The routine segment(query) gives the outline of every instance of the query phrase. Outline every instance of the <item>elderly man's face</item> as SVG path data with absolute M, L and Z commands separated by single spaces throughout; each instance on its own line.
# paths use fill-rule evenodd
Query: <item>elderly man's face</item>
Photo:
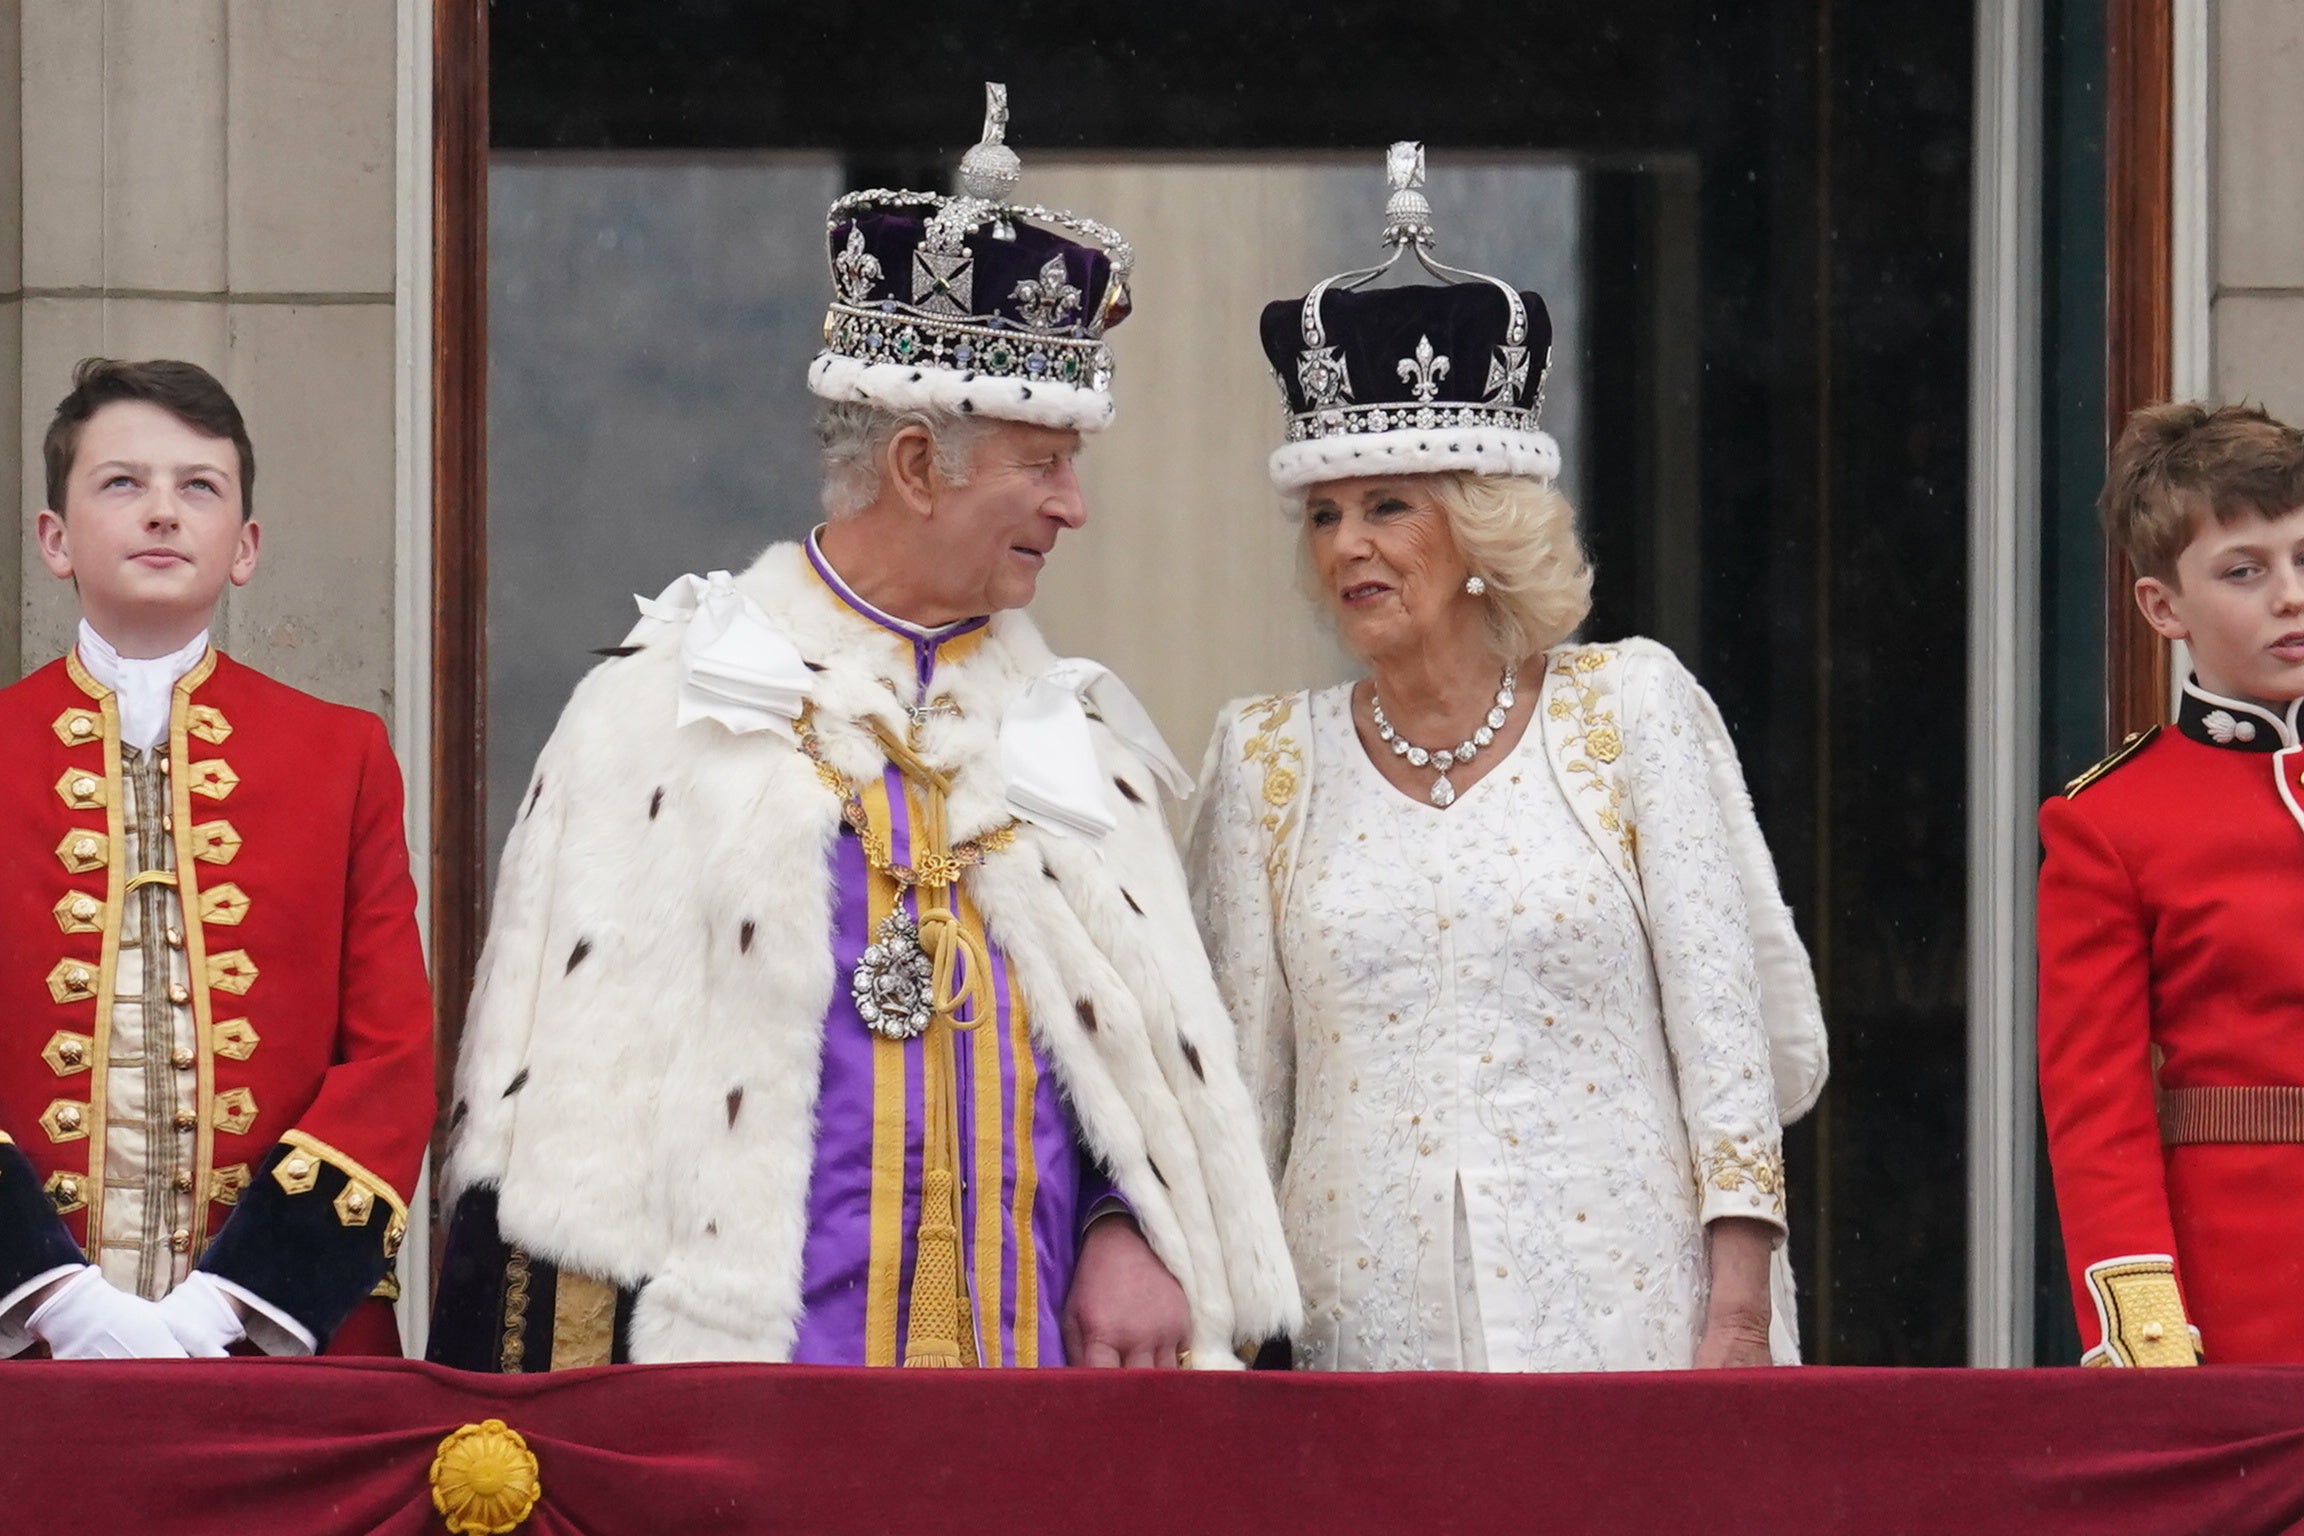
M 1061 532 L 1084 525 L 1086 514 L 1074 466 L 1081 440 L 1078 432 L 1002 421 L 977 445 L 966 485 L 939 484 L 927 525 L 935 584 L 953 613 L 979 614 L 1024 607 L 1033 601 L 1040 573 Z

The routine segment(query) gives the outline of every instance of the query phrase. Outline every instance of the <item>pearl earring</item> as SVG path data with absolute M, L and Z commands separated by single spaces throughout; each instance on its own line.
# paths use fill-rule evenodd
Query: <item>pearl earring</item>
M 1481 576 L 1475 574 L 1468 577 L 1464 585 L 1465 592 L 1472 597 L 1479 597 L 1484 595 L 1487 589 L 1487 584 Z

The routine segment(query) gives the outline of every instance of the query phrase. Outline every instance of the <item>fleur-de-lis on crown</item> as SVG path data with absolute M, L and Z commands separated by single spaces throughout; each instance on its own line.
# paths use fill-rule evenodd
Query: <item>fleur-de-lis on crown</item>
M 1028 325 L 1038 329 L 1052 329 L 1063 324 L 1067 316 L 1078 310 L 1081 299 L 1081 290 L 1067 281 L 1067 273 L 1061 256 L 1052 256 L 1042 267 L 1037 278 L 1021 281 L 1014 288 L 1012 297 L 1020 305 L 1022 317 Z
M 1451 360 L 1445 355 L 1437 355 L 1427 334 L 1419 338 L 1414 357 L 1399 360 L 1396 371 L 1399 378 L 1412 384 L 1412 393 L 1419 402 L 1429 402 L 1436 398 L 1440 381 L 1450 372 Z
M 883 270 L 880 262 L 866 250 L 860 227 L 851 224 L 843 253 L 834 260 L 834 267 L 844 297 L 852 303 L 863 303 L 868 297 L 872 286 L 882 278 Z

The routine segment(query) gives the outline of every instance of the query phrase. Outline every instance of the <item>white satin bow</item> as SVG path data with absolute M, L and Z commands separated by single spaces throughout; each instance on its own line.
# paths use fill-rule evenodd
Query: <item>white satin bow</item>
M 1098 841 L 1117 827 L 1106 779 L 1097 758 L 1084 700 L 1094 703 L 1106 727 L 1143 760 L 1169 792 L 1182 799 L 1192 791 L 1192 778 L 1168 747 L 1145 708 L 1113 673 L 1092 659 L 1068 658 L 1028 684 L 1005 710 L 999 733 L 1009 808 L 1021 818 L 1062 833 Z
M 766 729 L 797 742 L 792 726 L 809 700 L 813 679 L 796 647 L 736 585 L 729 572 L 720 569 L 703 578 L 691 573 L 675 579 L 654 600 L 634 595 L 642 617 L 625 639 L 625 645 L 641 644 L 672 625 L 686 625 L 681 640 L 682 672 L 678 695 L 678 725 L 711 718 L 736 735 Z

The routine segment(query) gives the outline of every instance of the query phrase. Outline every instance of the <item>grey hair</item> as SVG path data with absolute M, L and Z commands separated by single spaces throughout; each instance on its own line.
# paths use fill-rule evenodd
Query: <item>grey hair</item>
M 934 466 L 938 475 L 952 485 L 966 485 L 974 452 L 989 431 L 989 423 L 979 417 L 935 408 L 892 408 L 865 401 L 829 401 L 820 406 L 815 423 L 822 474 L 822 507 L 829 521 L 850 516 L 868 506 L 880 492 L 886 448 L 901 431 L 916 426 L 927 430 L 934 444 Z

